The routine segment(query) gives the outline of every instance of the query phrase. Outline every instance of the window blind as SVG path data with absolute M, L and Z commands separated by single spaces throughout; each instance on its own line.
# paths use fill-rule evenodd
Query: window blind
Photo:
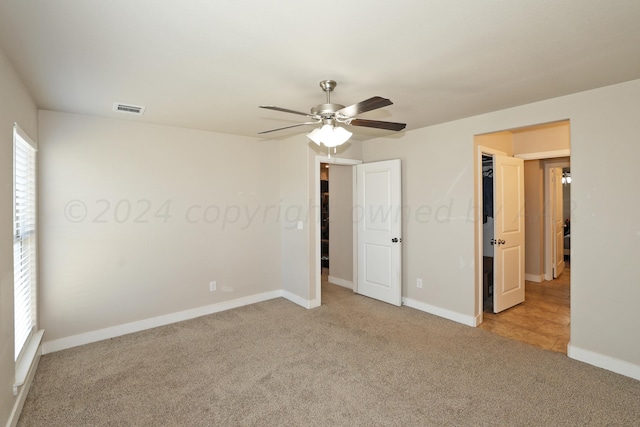
M 36 325 L 36 157 L 35 145 L 15 124 L 14 129 L 14 308 L 15 360 L 18 360 L 29 337 Z

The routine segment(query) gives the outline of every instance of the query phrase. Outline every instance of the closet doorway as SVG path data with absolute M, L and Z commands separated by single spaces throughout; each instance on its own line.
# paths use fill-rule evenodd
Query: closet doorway
M 356 249 L 356 224 L 353 218 L 353 212 L 355 192 L 355 165 L 362 162 L 356 160 L 333 158 L 317 157 L 317 181 L 318 218 L 317 237 L 318 247 L 316 265 L 317 265 L 316 292 L 322 302 L 322 292 L 323 284 L 337 285 L 354 291 L 357 256 Z

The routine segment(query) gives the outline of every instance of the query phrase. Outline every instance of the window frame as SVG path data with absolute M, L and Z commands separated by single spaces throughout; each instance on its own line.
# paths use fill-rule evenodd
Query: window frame
M 13 133 L 13 247 L 14 269 L 14 344 L 15 375 L 14 392 L 16 396 L 18 386 L 23 385 L 31 367 L 38 354 L 43 331 L 38 331 L 37 302 L 38 279 L 37 266 L 37 161 L 37 144 L 14 122 Z M 17 310 L 21 307 L 26 308 L 28 314 L 24 316 L 27 322 L 15 322 L 20 319 Z M 20 293 L 15 291 L 23 291 L 28 288 L 26 298 L 19 297 Z M 27 216 L 20 215 L 19 211 L 23 211 L 25 205 L 28 210 Z M 28 244 L 27 253 L 18 245 Z M 26 324 L 28 328 L 21 327 L 21 323 Z M 27 281 L 23 284 L 25 276 Z

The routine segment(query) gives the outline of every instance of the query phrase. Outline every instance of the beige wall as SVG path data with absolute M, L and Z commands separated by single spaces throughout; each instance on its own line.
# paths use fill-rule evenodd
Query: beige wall
M 273 143 L 237 136 L 42 111 L 38 137 L 35 105 L 4 56 L 0 55 L 0 104 L 0 199 L 0 302 L 0 425 L 15 402 L 10 390 L 13 379 L 11 192 L 11 124 L 17 120 L 28 134 L 40 140 L 41 322 L 48 340 L 281 288 L 305 299 L 315 299 L 316 217 L 305 206 L 313 207 L 313 166 L 318 153 L 300 136 Z M 406 132 L 402 136 L 353 144 L 342 156 L 370 161 L 399 158 L 403 161 L 403 203 L 409 210 L 405 217 L 403 252 L 403 296 L 444 312 L 471 318 L 477 317 L 474 239 L 474 135 L 571 118 L 573 220 L 571 345 L 570 355 L 590 363 L 623 365 L 632 375 L 640 369 L 640 347 L 635 329 L 640 320 L 638 278 L 640 274 L 640 201 L 626 196 L 634 193 L 640 174 L 635 164 L 640 156 L 638 110 L 640 81 L 635 81 Z M 228 219 L 205 217 L 203 209 L 213 205 Z M 158 216 L 134 219 L 148 207 Z M 209 294 L 208 281 L 218 280 L 218 292 Z M 168 199 L 171 215 L 165 223 L 162 208 Z M 627 180 L 619 181 L 615 171 L 626 170 Z M 416 277 L 423 277 L 424 289 L 415 288 Z M 303 230 L 297 230 L 297 220 L 303 221 Z
M 474 198 L 474 173 L 475 165 L 473 161 L 474 133 L 464 127 L 460 128 L 459 121 L 407 132 L 400 138 L 381 138 L 363 143 L 363 161 L 367 162 L 397 158 L 402 160 L 403 241 L 402 248 L 402 296 L 407 298 L 456 315 L 472 317 L 474 312 Z M 416 288 L 416 278 L 423 279 L 423 288 Z
M 640 323 L 639 301 L 640 253 L 640 199 L 629 198 L 640 179 L 640 169 L 636 167 L 640 146 L 637 142 L 640 129 L 638 102 L 640 98 L 640 80 L 629 82 L 406 132 L 401 139 L 381 138 L 363 145 L 363 161 L 399 158 L 403 161 L 403 203 L 412 209 L 451 205 L 450 215 L 440 220 L 418 221 L 412 216 L 405 217 L 403 253 L 403 295 L 440 311 L 473 319 L 478 313 L 475 261 L 475 242 L 473 208 L 477 186 L 473 150 L 474 135 L 569 119 L 571 123 L 571 156 L 573 213 L 572 234 L 572 275 L 570 356 L 596 364 L 613 364 L 628 375 L 640 376 L 640 342 L 637 338 L 636 325 Z M 615 173 L 620 170 L 627 170 L 627 179 L 620 181 Z M 415 287 L 416 277 L 425 279 L 422 290 Z
M 524 161 L 525 207 L 525 274 L 532 276 L 540 281 L 544 273 L 544 167 L 540 160 Z
M 283 211 L 281 226 L 281 236 L 282 244 L 281 255 L 282 289 L 302 299 L 314 299 L 309 297 L 309 265 L 313 248 L 309 248 L 309 215 L 318 204 L 311 195 L 307 178 L 312 168 L 308 161 L 309 151 L 306 136 L 297 135 L 280 142 L 280 201 Z M 302 229 L 298 228 L 298 222 L 302 223 Z
M 280 157 L 281 201 L 283 208 L 283 220 L 281 225 L 282 247 L 282 284 L 283 290 L 293 296 L 293 300 L 312 307 L 318 304 L 319 298 L 316 291 L 316 280 L 321 272 L 315 268 L 320 256 L 320 243 L 315 236 L 319 235 L 320 215 L 319 199 L 316 200 L 317 187 L 316 166 L 320 158 L 326 158 L 327 152 L 312 144 L 303 134 L 290 137 L 280 142 Z M 352 140 L 339 148 L 337 155 L 332 153 L 332 157 L 346 159 L 360 159 L 362 142 Z M 302 221 L 302 230 L 297 228 L 297 221 Z
M 505 131 L 493 133 L 474 136 L 474 141 L 476 146 L 488 147 L 502 152 L 507 156 L 513 156 L 514 136 L 511 132 Z
M 546 152 L 570 149 L 570 124 L 566 121 L 556 123 L 519 130 L 513 132 L 513 155 L 523 154 Z
M 36 106 L 22 82 L 3 52 L 0 49 L 0 214 L 0 425 L 6 425 L 16 401 L 12 393 L 15 372 L 14 353 L 13 278 L 13 126 L 15 121 L 34 141 L 38 141 Z
M 340 281 L 352 283 L 353 279 L 353 185 L 353 166 L 330 166 L 329 193 L 330 216 L 329 271 L 329 277 L 340 279 Z
M 567 183 L 569 184 L 563 185 L 563 215 L 565 220 L 570 219 L 572 207 L 571 194 L 571 183 Z
M 280 174 L 278 168 L 278 143 L 243 137 L 126 121 L 40 111 L 40 179 L 41 321 L 46 330 L 45 342 L 253 295 L 282 288 L 280 269 Z M 217 280 L 217 291 L 209 292 L 209 281 Z
M 306 244 L 309 249 L 307 261 L 309 268 L 307 271 L 307 282 L 300 285 L 305 289 L 303 292 L 314 305 L 319 303 L 320 299 L 319 290 L 319 279 L 321 272 L 317 267 L 320 254 L 320 242 L 317 238 L 319 234 L 320 219 L 319 198 L 316 203 L 316 193 L 318 190 L 317 178 L 315 170 L 316 164 L 327 157 L 327 152 L 325 148 L 320 148 L 313 144 L 308 142 L 304 136 L 299 136 L 305 143 L 306 151 L 307 155 L 308 167 L 306 175 L 298 175 L 293 178 L 307 183 L 307 197 L 312 201 L 313 209 L 310 211 Z M 331 153 L 332 160 L 331 163 L 338 162 L 342 159 L 356 160 L 360 160 L 362 156 L 362 142 L 352 139 L 349 142 L 339 147 L 337 153 Z

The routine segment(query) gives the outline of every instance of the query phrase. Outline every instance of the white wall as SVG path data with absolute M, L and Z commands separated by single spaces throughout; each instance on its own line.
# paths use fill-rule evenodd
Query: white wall
M 278 143 L 243 137 L 126 121 L 40 111 L 40 176 L 41 322 L 46 331 L 45 343 L 111 327 L 281 289 L 280 258 L 280 175 L 278 169 Z M 217 280 L 217 291 L 209 292 L 209 281 Z
M 473 207 L 475 181 L 473 143 L 475 135 L 567 119 L 571 121 L 572 196 L 574 204 L 572 230 L 572 275 L 570 356 L 640 378 L 640 343 L 637 333 L 640 315 L 637 305 L 640 300 L 640 222 L 640 199 L 627 196 L 636 193 L 635 187 L 640 180 L 640 170 L 637 166 L 640 150 L 638 139 L 640 132 L 640 80 L 629 82 L 407 132 L 402 139 L 381 139 L 363 144 L 363 161 L 399 158 L 403 160 L 403 202 L 413 212 L 426 205 L 434 213 L 438 208 L 451 207 L 448 215 L 433 215 L 420 220 L 414 214 L 405 217 L 403 295 L 444 312 L 470 319 L 478 315 L 476 301 L 475 252 Z M 416 277 L 423 277 L 424 288 L 415 287 Z M 619 180 L 619 170 L 625 170 L 625 180 Z
M 13 125 L 15 121 L 35 141 L 37 141 L 37 110 L 34 102 L 17 74 L 2 51 L 0 49 L 0 425 L 6 425 L 13 408 L 17 401 L 12 394 L 12 388 L 15 373 L 14 352 L 13 269 Z

